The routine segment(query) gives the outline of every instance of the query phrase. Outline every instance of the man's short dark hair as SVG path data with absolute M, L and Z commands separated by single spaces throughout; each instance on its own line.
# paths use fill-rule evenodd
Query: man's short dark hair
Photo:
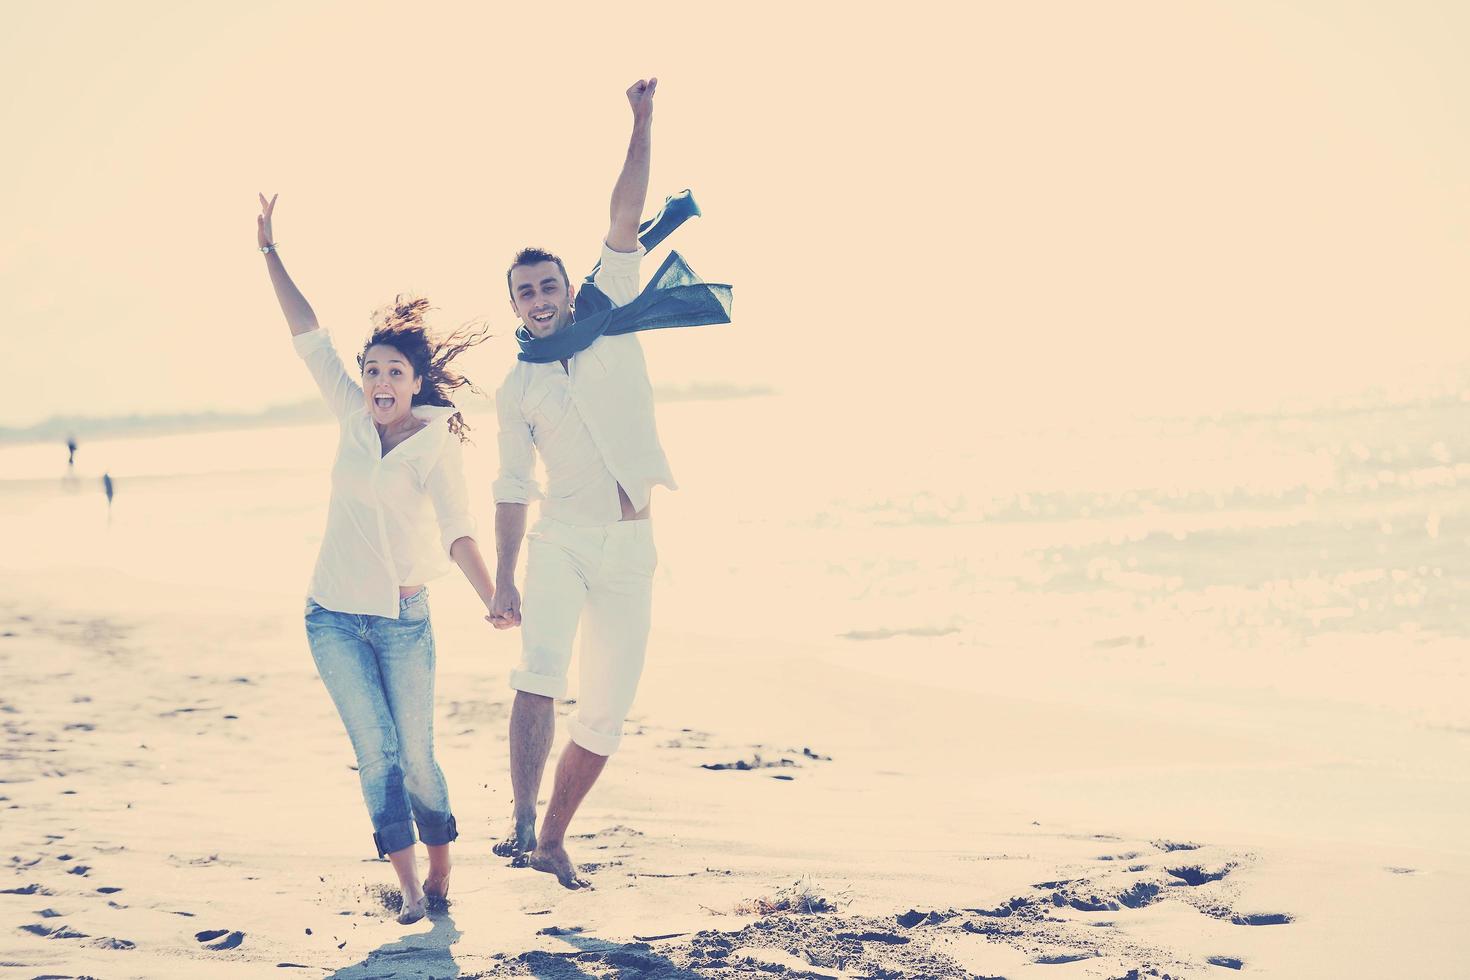
M 508 290 L 514 303 L 516 297 L 511 284 L 511 275 L 515 268 L 525 265 L 532 265 L 548 261 L 554 262 L 562 274 L 566 288 L 570 291 L 570 282 L 562 259 L 558 256 L 543 249 L 535 247 L 522 248 L 515 256 L 506 274 Z

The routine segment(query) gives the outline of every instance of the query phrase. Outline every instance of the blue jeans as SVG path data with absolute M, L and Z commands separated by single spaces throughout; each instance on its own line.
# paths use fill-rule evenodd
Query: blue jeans
M 316 666 L 346 728 L 356 756 L 362 790 L 374 830 L 374 840 L 380 857 L 415 844 L 414 824 L 425 845 L 445 845 L 457 837 L 456 823 L 450 811 L 446 782 L 433 752 L 433 725 L 435 650 L 426 589 L 400 600 L 399 619 L 331 611 L 308 598 L 305 619 L 307 637 Z

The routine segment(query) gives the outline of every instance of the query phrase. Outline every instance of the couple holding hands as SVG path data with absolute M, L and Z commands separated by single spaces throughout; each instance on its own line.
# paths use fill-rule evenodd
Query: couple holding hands
M 428 300 L 402 297 L 376 313 L 355 374 L 349 372 L 283 265 L 273 237 L 274 198 L 262 198 L 257 240 L 294 343 L 341 427 L 326 528 L 306 603 L 306 631 L 312 656 L 351 739 L 378 853 L 391 861 L 403 891 L 399 922 L 412 923 L 447 896 L 456 823 L 433 743 L 435 647 L 425 582 L 456 565 L 483 601 L 492 626 L 521 630 L 522 654 L 509 682 L 516 692 L 510 718 L 511 828 L 493 852 L 549 874 L 569 889 L 586 888 L 564 846 L 568 824 L 616 748 L 642 672 L 657 557 L 649 519 L 652 487 L 676 487 L 655 427 L 652 391 L 636 331 L 729 322 L 731 287 L 704 283 L 672 252 L 640 292 L 641 256 L 698 209 L 687 192 L 669 199 L 657 218 L 639 224 L 647 195 L 654 78 L 626 90 L 634 121 L 626 161 L 612 193 L 609 228 L 597 267 L 577 289 L 556 254 L 530 247 L 515 254 L 506 275 L 520 353 L 496 395 L 500 465 L 494 485 L 496 557 L 493 575 L 477 543 L 460 453 L 467 426 L 450 395 L 470 382 L 453 366 L 458 355 L 489 337 L 482 328 L 438 336 L 424 324 Z M 554 734 L 554 699 L 565 695 L 567 669 L 580 626 L 580 698 L 540 826 L 536 801 Z M 540 500 L 540 516 L 529 534 L 524 607 L 514 576 L 531 500 Z M 419 881 L 414 830 L 428 850 L 429 873 Z M 547 475 L 544 495 L 532 472 L 538 451 Z

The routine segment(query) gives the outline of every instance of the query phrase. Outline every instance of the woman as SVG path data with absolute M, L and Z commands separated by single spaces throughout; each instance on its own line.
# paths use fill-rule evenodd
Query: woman
M 261 196 L 257 240 L 295 344 L 341 427 L 328 519 L 306 606 L 306 630 L 313 658 L 351 739 L 379 856 L 388 856 L 402 885 L 401 924 L 415 922 L 425 914 L 426 901 L 446 898 L 451 864 L 448 846 L 457 836 L 444 777 L 434 757 L 432 732 L 435 654 L 425 581 L 446 571 L 448 563 L 433 542 L 430 507 L 437 516 L 440 543 L 490 610 L 494 594 L 493 581 L 476 543 L 462 471 L 461 444 L 466 426 L 447 394 L 469 382 L 449 368 L 456 355 L 487 338 L 486 332 L 463 330 L 440 342 L 429 336 L 422 319 L 428 301 L 401 298 L 375 315 L 374 329 L 359 356 L 360 381 L 349 375 L 311 308 L 284 270 L 271 229 L 274 203 Z M 429 872 L 421 887 L 414 858 L 414 825 L 429 854 Z

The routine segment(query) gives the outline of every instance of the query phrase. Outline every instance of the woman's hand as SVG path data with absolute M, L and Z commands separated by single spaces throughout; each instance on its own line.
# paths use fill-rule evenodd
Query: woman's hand
M 501 581 L 495 593 L 491 614 L 485 617 L 496 629 L 509 629 L 521 625 L 521 597 L 514 583 Z
M 261 207 L 261 212 L 257 220 L 257 243 L 259 248 L 263 248 L 274 243 L 272 224 L 273 209 L 278 195 L 274 195 L 268 202 L 262 194 L 258 194 Z

